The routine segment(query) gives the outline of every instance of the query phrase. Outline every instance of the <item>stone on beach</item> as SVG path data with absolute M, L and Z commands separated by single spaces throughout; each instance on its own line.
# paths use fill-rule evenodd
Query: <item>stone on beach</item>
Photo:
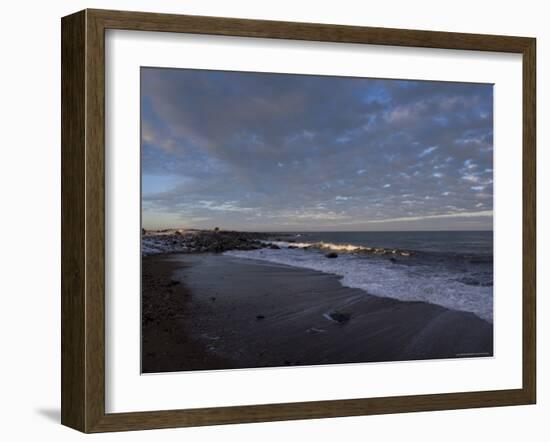
M 329 314 L 328 312 L 328 317 L 332 320 L 341 324 L 343 324 L 347 322 L 351 319 L 351 314 L 342 312 L 330 312 Z

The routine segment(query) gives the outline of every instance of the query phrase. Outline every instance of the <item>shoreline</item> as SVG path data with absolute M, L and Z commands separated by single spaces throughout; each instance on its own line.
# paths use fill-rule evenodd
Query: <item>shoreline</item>
M 160 254 L 143 257 L 142 372 L 147 373 L 177 371 L 329 364 L 363 362 L 377 362 L 468 357 L 473 354 L 488 357 L 493 355 L 492 325 L 471 313 L 457 311 L 420 301 L 402 301 L 374 296 L 362 290 L 342 286 L 337 276 L 317 271 L 266 262 L 215 254 Z
M 237 250 L 246 251 L 264 249 L 299 248 L 306 250 L 311 248 L 333 252 L 361 253 L 379 255 L 386 255 L 406 257 L 413 255 L 413 251 L 394 248 L 330 244 L 319 242 L 304 244 L 297 241 L 296 234 L 271 232 L 273 233 L 259 232 L 229 231 L 216 229 L 212 230 L 180 229 L 170 229 L 155 231 L 142 229 L 141 248 L 142 257 L 156 254 L 177 253 L 193 254 L 200 253 L 219 253 Z
M 148 373 L 198 369 L 206 364 L 214 369 L 226 367 L 227 362 L 205 352 L 201 343 L 188 334 L 185 329 L 185 324 L 188 317 L 188 306 L 191 293 L 186 286 L 172 277 L 175 270 L 182 268 L 185 264 L 168 259 L 170 255 L 156 255 L 152 257 L 142 257 L 141 329 L 141 365 L 142 373 Z M 184 369 L 180 364 L 182 353 L 186 355 Z M 174 367 L 182 367 L 175 370 Z

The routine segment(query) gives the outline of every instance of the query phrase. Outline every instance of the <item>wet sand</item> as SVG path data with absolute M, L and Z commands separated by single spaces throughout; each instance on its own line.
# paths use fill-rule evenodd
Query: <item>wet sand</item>
M 459 312 L 423 302 L 405 302 L 370 295 L 361 290 L 343 287 L 335 276 L 315 271 L 215 254 L 156 255 L 143 258 L 142 369 L 144 373 L 175 371 L 370 362 L 488 356 L 493 355 L 493 338 L 492 325 L 471 313 Z

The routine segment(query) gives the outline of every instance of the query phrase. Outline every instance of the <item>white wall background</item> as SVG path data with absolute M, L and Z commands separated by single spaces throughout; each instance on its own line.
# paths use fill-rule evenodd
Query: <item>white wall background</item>
M 538 219 L 539 400 L 536 406 L 502 408 L 288 422 L 96 435 L 94 440 L 209 440 L 214 439 L 275 441 L 304 438 L 328 441 L 357 437 L 361 438 L 416 441 L 513 440 L 547 441 L 550 430 L 547 420 L 550 415 L 550 385 L 546 374 L 550 369 L 549 321 L 544 314 L 550 304 L 544 295 L 550 291 L 550 277 L 543 272 L 550 262 L 550 232 L 542 226 L 550 224 L 550 201 L 545 191 L 550 184 L 550 153 L 542 147 L 550 144 L 550 130 L 545 124 L 550 118 L 550 85 L 543 79 L 550 78 L 550 31 L 545 2 L 530 0 L 520 2 L 465 0 L 459 2 L 390 0 L 374 2 L 343 0 L 328 2 L 297 0 L 263 2 L 242 0 L 132 1 L 102 0 L 53 0 L 46 2 L 22 0 L 3 4 L 1 33 L 0 112 L 0 275 L 2 283 L 0 311 L 0 414 L 0 437 L 4 440 L 82 440 L 85 436 L 59 425 L 60 387 L 60 24 L 60 17 L 86 7 L 282 20 L 533 36 L 538 38 L 538 147 L 539 202 Z

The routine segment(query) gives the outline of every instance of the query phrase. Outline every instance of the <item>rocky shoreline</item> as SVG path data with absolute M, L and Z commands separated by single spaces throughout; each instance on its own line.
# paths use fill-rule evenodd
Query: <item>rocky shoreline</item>
M 142 230 L 142 254 L 145 256 L 160 253 L 221 253 L 230 250 L 255 250 L 268 246 L 261 240 L 266 240 L 270 235 L 258 232 L 245 232 L 213 230 L 195 230 L 169 229 L 171 230 L 152 231 Z
M 315 249 L 326 252 L 326 258 L 337 258 L 339 253 L 358 253 L 380 255 L 389 255 L 391 260 L 396 256 L 408 257 L 412 255 L 413 251 L 378 247 L 367 247 L 319 243 L 296 243 L 295 234 L 287 233 L 277 233 L 230 231 L 216 229 L 210 230 L 179 229 L 151 230 L 142 229 L 142 255 L 147 256 L 162 253 L 221 253 L 232 250 L 255 250 L 264 248 L 269 249 L 300 249 L 304 250 Z

